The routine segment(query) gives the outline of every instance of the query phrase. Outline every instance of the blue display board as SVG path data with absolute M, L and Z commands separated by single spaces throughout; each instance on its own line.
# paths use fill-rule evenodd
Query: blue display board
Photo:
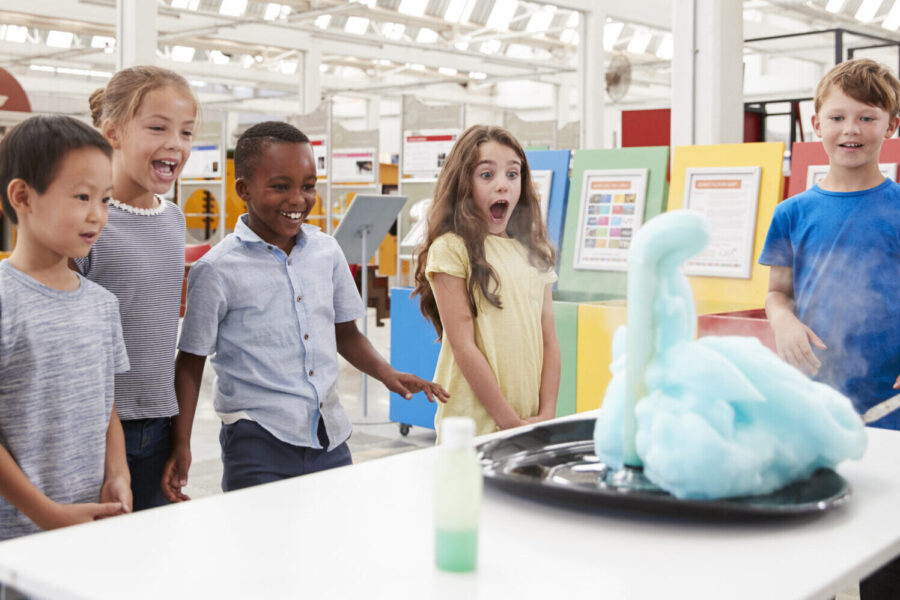
M 566 206 L 569 190 L 569 180 L 570 150 L 536 150 L 525 152 L 531 171 L 548 170 L 553 172 L 547 218 L 547 224 L 548 236 L 559 258 L 562 245 L 563 228 L 566 212 Z
M 436 340 L 436 333 L 432 325 L 424 318 L 419 309 L 419 298 L 410 298 L 412 287 L 396 287 L 391 289 L 391 348 L 390 363 L 398 371 L 411 373 L 429 381 L 433 379 L 434 372 L 441 346 Z M 425 394 L 421 392 L 414 394 L 411 400 L 407 400 L 398 394 L 391 392 L 390 397 L 389 419 L 394 422 L 433 429 L 437 404 L 429 402 Z

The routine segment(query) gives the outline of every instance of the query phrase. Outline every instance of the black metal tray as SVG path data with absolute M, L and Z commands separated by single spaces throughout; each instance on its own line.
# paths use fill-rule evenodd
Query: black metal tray
M 611 509 L 690 518 L 738 520 L 766 519 L 805 516 L 823 513 L 846 502 L 850 494 L 850 487 L 842 477 L 830 469 L 819 469 L 807 479 L 795 482 L 770 494 L 709 500 L 681 500 L 658 488 L 648 489 L 617 483 L 623 473 L 616 474 L 595 456 L 593 445 L 594 419 L 578 419 L 538 425 L 527 430 L 483 443 L 478 448 L 484 475 L 489 484 L 516 495 L 591 509 Z

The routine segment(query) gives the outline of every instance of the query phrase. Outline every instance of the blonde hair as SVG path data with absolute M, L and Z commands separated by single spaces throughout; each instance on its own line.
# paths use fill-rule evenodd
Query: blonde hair
M 889 70 L 886 66 L 871 59 L 862 58 L 842 62 L 831 69 L 818 84 L 815 94 L 815 110 L 817 114 L 829 93 L 836 87 L 848 96 L 862 103 L 878 107 L 884 110 L 894 119 L 900 110 L 900 82 Z
M 121 70 L 114 74 L 106 88 L 99 88 L 92 93 L 89 100 L 91 114 L 94 126 L 99 128 L 105 120 L 109 119 L 114 123 L 120 125 L 128 122 L 136 115 L 146 95 L 153 90 L 165 87 L 172 87 L 180 91 L 193 102 L 195 112 L 199 112 L 199 103 L 186 79 L 174 71 L 149 65 L 140 65 Z
M 461 237 L 466 247 L 471 267 L 471 275 L 466 283 L 468 299 L 473 316 L 477 316 L 476 287 L 491 305 L 502 308 L 499 292 L 500 279 L 485 258 L 484 242 L 488 232 L 487 225 L 473 198 L 473 175 L 479 160 L 479 146 L 485 142 L 494 141 L 513 150 L 521 162 L 521 185 L 520 198 L 507 224 L 507 235 L 517 240 L 527 249 L 529 262 L 537 268 L 547 270 L 553 268 L 555 261 L 554 250 L 547 240 L 541 214 L 540 200 L 534 188 L 526 155 L 520 144 L 510 132 L 500 127 L 484 125 L 475 125 L 466 130 L 453 146 L 437 180 L 434 199 L 428 212 L 426 240 L 418 250 L 413 296 L 420 294 L 420 309 L 425 317 L 432 322 L 440 338 L 443 329 L 433 292 L 425 272 L 428 253 L 433 242 L 444 233 L 453 232 Z

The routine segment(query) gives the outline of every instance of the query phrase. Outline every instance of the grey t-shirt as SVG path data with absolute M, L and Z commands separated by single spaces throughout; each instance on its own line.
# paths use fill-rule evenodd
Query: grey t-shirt
M 116 299 L 110 292 L 81 276 L 78 290 L 66 291 L 50 288 L 18 270 L 6 260 L 0 263 L 0 442 L 33 484 L 54 501 L 65 503 L 97 502 L 104 478 L 106 435 L 114 399 L 114 375 L 129 369 Z M 6 500 L 0 496 L 0 541 L 39 531 L 38 527 Z

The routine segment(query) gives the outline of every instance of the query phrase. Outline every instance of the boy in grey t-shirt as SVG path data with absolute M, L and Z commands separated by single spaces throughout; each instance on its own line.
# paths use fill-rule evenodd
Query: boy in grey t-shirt
M 67 268 L 69 259 L 86 255 L 106 224 L 107 204 L 112 189 L 111 148 L 101 135 L 86 125 L 68 117 L 34 117 L 18 125 L 0 141 L 0 197 L 4 215 L 19 226 L 17 244 L 10 258 L 0 263 L 0 540 L 128 512 L 132 502 L 122 429 L 113 404 L 114 374 L 129 369 L 115 296 Z

